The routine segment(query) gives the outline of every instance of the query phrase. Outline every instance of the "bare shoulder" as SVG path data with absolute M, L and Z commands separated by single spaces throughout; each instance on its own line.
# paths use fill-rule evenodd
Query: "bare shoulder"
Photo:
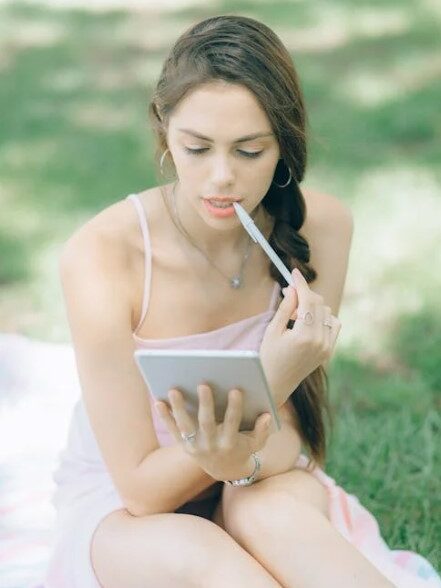
M 66 248 L 72 248 L 72 244 L 80 244 L 83 240 L 96 239 L 102 239 L 117 242 L 125 235 L 125 230 L 129 216 L 127 213 L 128 209 L 128 202 L 124 199 L 113 203 L 100 210 L 92 217 L 88 219 L 81 225 L 75 229 L 65 243 Z
M 338 316 L 339 309 L 341 304 L 347 272 L 354 225 L 352 211 L 348 206 L 335 196 L 314 190 L 303 189 L 307 210 L 305 222 L 300 231 L 308 242 L 310 250 L 310 264 L 317 273 L 317 277 L 310 285 L 311 289 L 322 296 L 327 304 L 331 307 L 333 316 Z
M 305 199 L 307 211 L 305 222 L 302 228 L 304 232 L 321 230 L 342 231 L 352 233 L 353 229 L 353 215 L 349 206 L 340 199 L 331 194 L 315 190 L 303 188 L 302 191 Z
M 75 230 L 71 236 L 63 244 L 60 258 L 72 258 L 76 256 L 83 257 L 86 250 L 90 251 L 90 261 L 98 256 L 102 262 L 107 258 L 106 268 L 115 272 L 121 270 L 127 273 L 133 262 L 133 250 L 142 247 L 139 242 L 140 238 L 139 220 L 134 205 L 124 198 L 109 205 L 98 212 Z M 152 188 L 138 194 L 148 197 L 156 192 L 158 188 Z

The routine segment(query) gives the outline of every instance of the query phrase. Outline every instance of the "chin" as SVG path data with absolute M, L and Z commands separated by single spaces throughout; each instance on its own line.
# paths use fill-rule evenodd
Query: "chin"
M 233 226 L 237 226 L 241 225 L 239 218 L 235 215 L 231 217 L 224 218 L 220 218 L 208 217 L 204 215 L 203 219 L 207 225 L 214 227 L 218 230 L 221 230 L 224 225 L 229 231 Z

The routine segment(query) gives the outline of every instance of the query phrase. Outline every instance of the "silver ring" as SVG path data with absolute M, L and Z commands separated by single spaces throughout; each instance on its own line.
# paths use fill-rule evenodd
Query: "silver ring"
M 185 441 L 193 441 L 195 438 L 197 434 L 196 430 L 195 432 L 191 433 L 182 433 L 181 431 L 181 438 Z
M 298 317 L 297 318 L 304 321 L 305 323 L 305 324 L 309 325 L 313 324 L 314 320 L 314 317 L 312 313 L 308 311 L 302 315 L 298 315 Z

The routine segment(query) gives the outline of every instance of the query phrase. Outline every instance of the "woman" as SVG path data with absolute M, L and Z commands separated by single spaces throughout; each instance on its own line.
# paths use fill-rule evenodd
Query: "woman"
M 399 565 L 379 534 L 374 518 L 320 469 L 325 460 L 326 363 L 331 356 L 341 326 L 337 316 L 342 297 L 352 233 L 351 213 L 334 196 L 299 190 L 306 168 L 305 108 L 291 57 L 275 34 L 262 24 L 246 17 L 221 16 L 198 23 L 180 37 L 166 60 L 149 108 L 158 143 L 161 171 L 171 167 L 176 181 L 133 194 L 100 212 L 69 239 L 60 258 L 60 272 L 83 395 L 73 415 L 68 443 L 55 476 L 59 535 L 47 575 L 46 588 L 225 587 L 348 587 L 425 586 L 429 584 Z M 133 361 L 134 348 L 226 348 L 259 350 L 283 423 L 278 433 L 265 426 L 266 415 L 260 415 L 252 432 L 239 432 L 241 392 L 232 389 L 223 424 L 214 422 L 212 390 L 200 385 L 198 423 L 186 413 L 180 390 L 170 391 L 168 403 L 154 403 Z M 296 285 L 280 292 L 286 282 L 259 246 L 250 241 L 230 203 L 239 199 L 286 265 L 292 270 Z M 246 488 L 223 483 L 241 479 Z M 310 462 L 301 451 L 303 445 L 310 455 Z

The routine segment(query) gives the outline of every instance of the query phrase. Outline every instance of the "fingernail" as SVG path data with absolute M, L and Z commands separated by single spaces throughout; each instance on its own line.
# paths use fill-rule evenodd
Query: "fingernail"
M 282 289 L 282 292 L 285 297 L 286 295 L 286 293 L 288 289 L 288 287 L 286 287 Z
M 264 422 L 264 426 L 267 427 L 270 425 L 271 421 L 271 417 L 268 417 Z

